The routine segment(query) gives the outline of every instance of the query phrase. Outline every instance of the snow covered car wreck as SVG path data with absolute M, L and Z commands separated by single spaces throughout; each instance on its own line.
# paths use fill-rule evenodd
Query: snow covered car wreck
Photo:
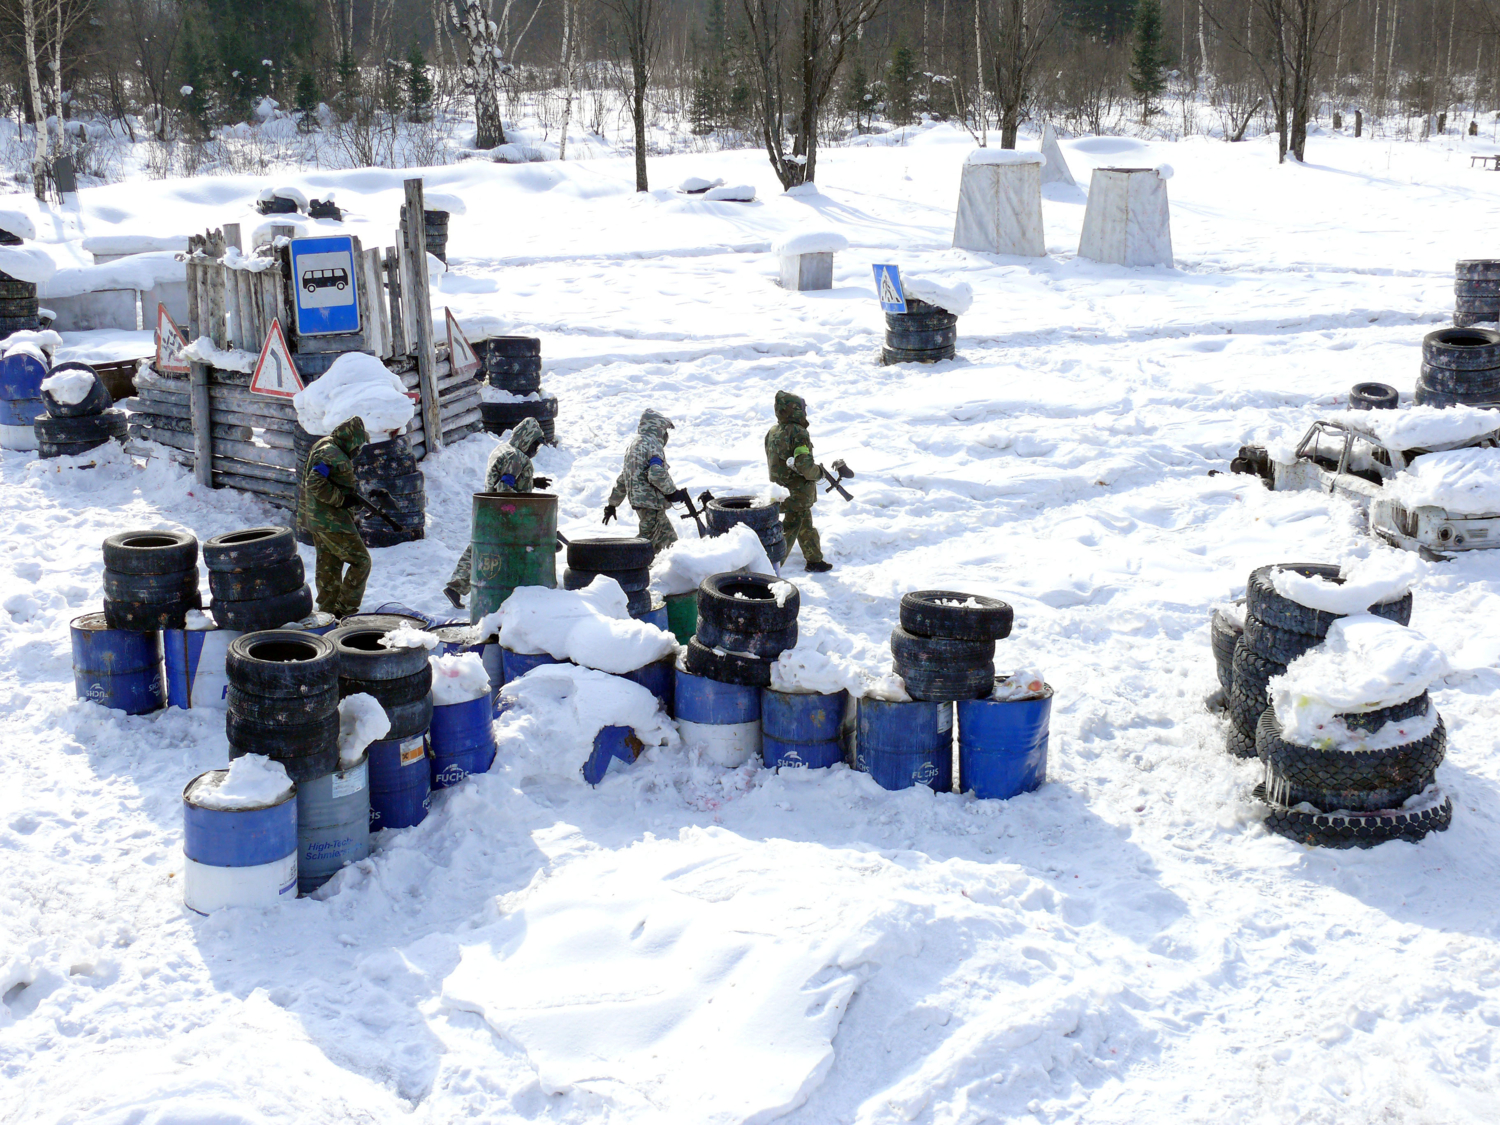
M 1500 546 L 1500 412 L 1476 408 L 1415 406 L 1396 410 L 1351 410 L 1337 420 L 1315 420 L 1295 444 L 1245 445 L 1231 464 L 1232 471 L 1259 475 L 1272 490 L 1313 490 L 1346 496 L 1366 511 L 1371 532 L 1394 545 L 1433 556 Z

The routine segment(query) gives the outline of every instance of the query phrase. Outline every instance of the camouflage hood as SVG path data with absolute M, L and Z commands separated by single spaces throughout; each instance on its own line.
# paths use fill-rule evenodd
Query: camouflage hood
M 801 397 L 786 391 L 777 391 L 774 402 L 775 415 L 779 423 L 806 426 L 807 422 L 805 400 Z
M 517 424 L 509 440 L 509 444 L 528 458 L 534 456 L 545 439 L 545 435 L 538 421 L 532 417 L 525 417 Z
M 654 409 L 648 408 L 641 415 L 638 426 L 638 433 L 642 435 L 653 439 L 660 444 L 665 444 L 669 430 L 675 428 L 673 423 L 666 417 Z
M 368 436 L 362 417 L 354 416 L 336 426 L 330 435 L 338 446 L 352 459 L 356 458 L 361 450 L 368 442 Z

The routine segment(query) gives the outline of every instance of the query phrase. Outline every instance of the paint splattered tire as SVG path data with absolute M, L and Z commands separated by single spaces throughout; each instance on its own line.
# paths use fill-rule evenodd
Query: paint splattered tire
M 1286 665 L 1322 643 L 1323 638 L 1270 626 L 1253 615 L 1247 614 L 1244 632 L 1245 645 L 1253 652 L 1261 657 L 1280 664 Z
M 296 725 L 305 724 L 322 718 L 332 712 L 336 712 L 340 697 L 339 687 L 333 687 L 318 693 L 298 698 L 275 698 L 247 693 L 232 685 L 227 688 L 226 699 L 228 712 L 262 724 Z
M 1493 395 L 1500 392 L 1500 370 L 1459 371 L 1423 364 L 1419 374 L 1419 384 L 1431 391 L 1444 394 L 1465 395 Z
M 1321 809 L 1345 808 L 1367 810 L 1393 807 L 1426 788 L 1445 754 L 1446 731 L 1440 716 L 1433 731 L 1423 738 L 1388 749 L 1360 751 L 1324 750 L 1296 745 L 1283 739 L 1274 712 L 1268 710 L 1261 718 L 1256 734 L 1257 755 L 1267 764 L 1268 790 L 1275 801 L 1291 806 L 1305 800 Z
M 103 609 L 109 628 L 140 632 L 147 632 L 167 628 L 183 628 L 187 611 L 201 607 L 198 570 L 194 569 L 168 574 L 120 574 L 108 569 L 103 570 L 104 605 Z
M 185 532 L 157 530 L 140 530 L 121 533 L 107 537 L 103 543 L 103 561 L 106 569 L 121 574 L 153 574 L 176 573 L 195 568 L 198 560 L 198 541 L 192 534 Z
M 1287 563 L 1260 567 L 1251 572 L 1247 585 L 1247 612 L 1267 624 L 1290 631 L 1323 638 L 1335 619 L 1345 615 L 1309 608 L 1282 596 L 1274 589 L 1271 576 L 1274 570 L 1289 570 L 1301 575 L 1341 582 L 1338 566 L 1326 564 Z M 1368 606 L 1368 612 L 1405 625 L 1409 623 L 1413 597 L 1409 592 L 1400 598 Z
M 97 416 L 112 406 L 114 400 L 91 366 L 77 362 L 66 362 L 53 367 L 50 374 L 55 375 L 72 370 L 82 370 L 94 378 L 84 399 L 77 403 L 64 403 L 46 389 L 41 390 L 40 395 L 49 415 L 55 418 L 88 417 Z
M 883 365 L 893 365 L 905 363 L 935 363 L 955 358 L 956 350 L 953 346 L 929 351 L 900 349 L 887 346 L 882 348 L 881 357 Z
M 564 590 L 578 590 L 586 588 L 600 575 L 614 579 L 627 594 L 644 590 L 649 586 L 650 580 L 649 570 L 643 567 L 638 569 L 609 571 L 565 568 L 562 577 L 562 585 Z
M 379 643 L 387 630 L 360 625 L 343 626 L 327 635 L 338 652 L 340 678 L 375 682 L 393 680 L 430 671 L 428 650 L 422 647 L 402 648 L 388 648 Z
M 383 706 L 401 706 L 417 702 L 430 696 L 432 680 L 431 665 L 413 674 L 390 680 L 366 680 L 348 677 L 339 677 L 339 698 L 345 698 L 357 694 L 368 694 L 376 698 Z
M 739 633 L 723 630 L 712 620 L 700 619 L 696 634 L 701 644 L 709 648 L 719 648 L 729 652 L 748 653 L 759 658 L 774 660 L 785 650 L 796 646 L 799 632 L 795 623 L 788 629 L 762 633 Z
M 1453 812 L 1451 798 L 1443 797 L 1440 801 L 1428 807 L 1412 810 L 1386 810 L 1364 814 L 1337 815 L 1302 812 L 1276 805 L 1269 805 L 1264 824 L 1268 831 L 1305 845 L 1335 848 L 1368 848 L 1394 840 L 1417 842 L 1433 831 L 1444 831 L 1450 826 Z M 1264 789 L 1258 786 L 1256 796 L 1264 801 Z
M 917 636 L 899 626 L 892 631 L 890 643 L 895 671 L 914 700 L 930 702 L 945 702 L 975 699 L 989 694 L 994 684 L 994 641 L 975 641 L 950 638 Z
M 246 632 L 276 630 L 300 621 L 312 613 L 314 601 L 311 589 L 305 585 L 300 585 L 294 589 L 281 594 L 254 599 L 238 600 L 221 600 L 216 597 L 209 608 L 216 623 L 222 628 Z M 211 575 L 211 579 L 220 575 Z
M 649 568 L 653 555 L 652 545 L 647 539 L 636 537 L 573 538 L 566 547 L 566 565 L 576 570 L 615 573 Z
M 1372 382 L 1358 383 L 1350 390 L 1348 402 L 1350 408 L 1355 410 L 1396 409 L 1399 404 L 1399 393 L 1395 388 L 1385 384 Z
M 910 634 L 920 637 L 940 637 L 969 641 L 995 641 L 1009 637 L 1013 625 L 1014 613 L 1010 605 L 998 599 L 945 590 L 919 590 L 902 595 L 899 613 L 900 627 Z
M 1413 399 L 1414 405 L 1442 407 L 1461 405 L 1484 407 L 1500 404 L 1500 391 L 1457 392 L 1451 393 L 1434 390 L 1425 379 L 1419 377 L 1416 383 Z
M 1257 757 L 1256 743 L 1254 737 L 1245 733 L 1235 723 L 1231 722 L 1227 724 L 1225 750 L 1235 758 L 1246 759 L 1253 759 Z
M 109 444 L 110 438 L 100 440 L 77 442 L 53 442 L 41 440 L 37 441 L 37 451 L 39 459 L 52 459 L 61 457 L 82 456 Z
M 209 586 L 215 601 L 244 602 L 287 595 L 302 587 L 307 578 L 301 558 L 296 556 L 279 562 L 237 569 L 209 568 Z M 204 544 L 206 559 L 210 545 Z
M 1500 332 L 1488 328 L 1442 328 L 1424 336 L 1422 360 L 1424 364 L 1459 371 L 1484 371 L 1500 368 Z
M 231 759 L 245 753 L 262 754 L 282 762 L 291 773 L 292 762 L 304 763 L 309 759 L 328 762 L 328 756 L 337 757 L 340 718 L 336 708 L 324 715 L 299 723 L 290 724 L 270 723 L 231 711 L 226 713 L 225 728 Z M 320 776 L 313 772 L 305 776 Z
M 339 687 L 339 663 L 337 651 L 330 638 L 297 630 L 270 630 L 248 633 L 231 641 L 226 654 L 226 674 L 232 686 L 249 695 L 296 699 L 311 697 Z
M 1229 616 L 1215 609 L 1210 616 L 1210 638 L 1218 679 L 1223 690 L 1227 693 L 1233 685 L 1232 663 L 1235 646 L 1244 630 Z
M 739 634 L 776 633 L 796 626 L 800 606 L 800 594 L 796 587 L 768 575 L 729 572 L 709 576 L 700 583 L 698 598 L 700 623 L 705 620 L 712 621 L 721 631 Z M 784 585 L 791 588 L 782 603 L 778 604 L 772 585 Z
M 1337 716 L 1350 728 L 1359 729 L 1371 734 L 1378 733 L 1389 722 L 1402 722 L 1428 715 L 1431 704 L 1429 692 L 1425 691 L 1416 697 L 1387 707 L 1354 713 L 1344 713 Z
M 727 652 L 719 652 L 702 644 L 695 636 L 689 642 L 685 659 L 686 670 L 691 674 L 701 676 L 716 682 L 743 686 L 770 687 L 771 661 Z
M 273 566 L 298 557 L 293 532 L 288 528 L 268 526 L 240 530 L 213 537 L 202 544 L 202 552 L 205 565 L 210 572 L 210 583 L 214 571 L 239 571 L 258 567 Z
M 925 352 L 945 350 L 951 351 L 955 348 L 957 339 L 956 326 L 931 329 L 905 328 L 898 329 L 888 327 L 886 335 L 886 347 L 890 350 L 906 352 Z
M 1490 291 L 1500 295 L 1500 259 L 1469 259 L 1455 262 L 1455 285 L 1481 283 L 1496 286 Z

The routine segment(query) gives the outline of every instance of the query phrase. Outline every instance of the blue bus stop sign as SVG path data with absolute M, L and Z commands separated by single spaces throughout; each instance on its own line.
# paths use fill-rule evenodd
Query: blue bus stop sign
M 326 237 L 293 239 L 290 246 L 298 334 L 312 336 L 359 332 L 361 327 L 357 299 L 357 280 L 352 236 L 332 236 Z
M 883 311 L 890 313 L 907 313 L 907 307 L 898 267 L 893 264 L 873 264 L 876 294 Z

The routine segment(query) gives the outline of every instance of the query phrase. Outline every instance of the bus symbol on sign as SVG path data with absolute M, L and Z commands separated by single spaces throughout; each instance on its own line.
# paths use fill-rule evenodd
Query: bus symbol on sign
M 301 284 L 308 294 L 312 294 L 321 288 L 333 287 L 340 291 L 346 289 L 349 283 L 349 277 L 347 271 L 341 268 L 334 269 L 313 269 L 305 271 L 301 276 Z
M 358 333 L 361 327 L 357 296 L 359 279 L 355 266 L 355 243 L 353 237 L 343 235 L 293 239 L 290 245 L 292 273 L 295 283 L 296 328 L 301 336 L 313 336 Z

